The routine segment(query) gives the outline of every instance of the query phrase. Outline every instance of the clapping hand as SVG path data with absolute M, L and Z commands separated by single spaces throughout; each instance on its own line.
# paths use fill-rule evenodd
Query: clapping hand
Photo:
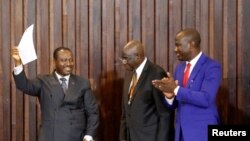
M 162 91 L 166 97 L 170 98 L 174 96 L 174 89 L 178 86 L 178 82 L 177 80 L 175 81 L 171 74 L 168 71 L 167 76 L 168 77 L 165 77 L 160 80 L 153 80 L 152 83 L 154 86 L 156 88 Z

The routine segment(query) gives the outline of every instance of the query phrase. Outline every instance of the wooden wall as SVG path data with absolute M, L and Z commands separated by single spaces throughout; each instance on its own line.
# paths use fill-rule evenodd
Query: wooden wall
M 250 1 L 248 0 L 0 0 L 0 95 L 0 141 L 37 141 L 40 121 L 40 115 L 39 104 L 36 98 L 23 95 L 20 91 L 16 89 L 12 76 L 13 62 L 10 56 L 10 49 L 19 43 L 21 37 L 25 29 L 34 22 L 35 26 L 34 39 L 36 51 L 38 56 L 37 60 L 25 66 L 28 77 L 33 78 L 40 74 L 45 74 L 49 73 L 53 70 L 52 59 L 52 54 L 54 49 L 59 46 L 66 46 L 72 49 L 75 55 L 76 66 L 74 72 L 89 79 L 100 106 L 101 116 L 101 121 L 100 130 L 98 137 L 98 141 L 118 141 L 120 110 L 121 90 L 123 75 L 123 68 L 118 60 L 122 48 L 128 41 L 133 39 L 142 41 L 145 46 L 148 58 L 160 65 L 167 71 L 173 72 L 175 67 L 178 62 L 174 53 L 174 39 L 176 32 L 185 27 L 195 27 L 200 31 L 202 38 L 202 48 L 203 52 L 220 62 L 223 67 L 223 79 L 219 93 L 218 102 L 221 117 L 223 124 L 250 124 L 250 61 L 249 57 L 250 47 Z

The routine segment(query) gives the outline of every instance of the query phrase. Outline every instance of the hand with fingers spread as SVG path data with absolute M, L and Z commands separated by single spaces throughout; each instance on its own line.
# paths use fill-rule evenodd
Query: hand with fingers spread
M 167 75 L 169 77 L 165 77 L 160 80 L 153 80 L 152 83 L 156 88 L 164 92 L 165 93 L 173 93 L 175 88 L 178 86 L 178 81 L 175 81 L 171 74 L 168 72 Z

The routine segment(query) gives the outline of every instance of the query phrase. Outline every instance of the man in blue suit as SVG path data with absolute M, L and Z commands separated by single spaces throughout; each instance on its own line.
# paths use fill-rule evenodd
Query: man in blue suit
M 176 122 L 175 127 L 175 141 L 207 141 L 208 137 L 208 125 L 214 125 L 219 123 L 219 117 L 216 104 L 216 97 L 218 89 L 220 85 L 222 72 L 220 64 L 205 55 L 200 49 L 200 44 L 201 40 L 199 32 L 197 30 L 190 28 L 178 32 L 175 38 L 175 52 L 180 62 L 175 71 L 174 77 L 169 73 L 167 73 L 168 77 L 163 78 L 160 80 L 153 80 L 152 82 L 154 86 L 164 92 L 165 97 L 164 102 L 167 108 L 173 109 L 177 108 Z M 188 69 L 186 64 L 190 64 Z

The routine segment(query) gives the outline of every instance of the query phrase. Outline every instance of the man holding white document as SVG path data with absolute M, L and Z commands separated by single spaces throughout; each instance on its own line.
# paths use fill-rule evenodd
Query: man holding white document
M 74 65 L 73 57 L 72 52 L 69 48 L 65 47 L 60 47 L 55 50 L 53 55 L 54 63 L 54 70 L 51 74 L 45 75 L 41 75 L 34 79 L 28 79 L 25 74 L 22 61 L 20 55 L 19 49 L 15 47 L 11 51 L 11 55 L 14 60 L 15 64 L 13 75 L 17 88 L 25 93 L 29 95 L 38 97 L 41 107 L 41 124 L 40 128 L 39 141 L 93 141 L 96 135 L 97 130 L 99 123 L 99 110 L 94 96 L 91 90 L 90 84 L 87 79 L 83 78 L 72 73 Z

